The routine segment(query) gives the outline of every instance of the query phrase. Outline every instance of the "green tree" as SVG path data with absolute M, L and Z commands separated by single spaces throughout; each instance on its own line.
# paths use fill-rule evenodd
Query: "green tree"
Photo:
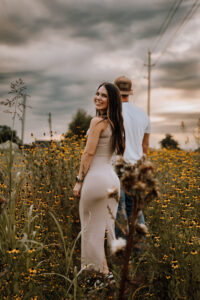
M 66 134 L 65 137 L 69 137 L 75 135 L 78 137 L 84 136 L 86 133 L 89 127 L 92 116 L 88 115 L 85 110 L 82 109 L 78 109 L 77 113 L 73 116 L 72 120 L 69 125 L 69 130 Z
M 24 128 L 25 109 L 27 106 L 25 102 L 26 97 L 29 96 L 26 92 L 26 86 L 24 82 L 20 77 L 19 79 L 15 81 L 10 83 L 10 90 L 8 93 L 10 96 L 6 100 L 0 101 L 0 105 L 4 105 L 7 109 L 3 111 L 12 115 L 12 126 L 11 128 L 7 126 L 1 126 L 1 135 L 2 139 L 0 139 L 0 144 L 4 141 L 11 140 L 16 143 L 21 144 L 21 140 L 17 137 L 15 130 L 14 131 L 16 117 L 20 120 L 22 121 L 22 127 Z
M 177 141 L 173 139 L 172 135 L 170 134 L 166 134 L 165 138 L 158 143 L 160 143 L 162 148 L 173 149 L 181 149 L 177 146 L 179 145 Z
M 21 142 L 18 136 L 17 135 L 15 130 L 13 130 L 8 126 L 4 125 L 0 125 L 0 143 L 3 143 L 9 140 L 11 140 L 15 143 L 20 144 Z

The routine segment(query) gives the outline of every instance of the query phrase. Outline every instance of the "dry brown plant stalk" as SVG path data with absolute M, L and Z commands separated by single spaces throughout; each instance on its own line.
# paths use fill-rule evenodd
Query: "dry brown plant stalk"
M 122 300 L 125 299 L 125 293 L 126 285 L 128 280 L 129 262 L 134 244 L 137 242 L 137 238 L 134 238 L 134 234 L 136 231 L 136 220 L 138 216 L 139 211 L 145 207 L 148 203 L 159 196 L 159 193 L 157 185 L 158 183 L 155 178 L 155 169 L 152 163 L 146 160 L 146 156 L 143 156 L 134 166 L 125 163 L 122 158 L 117 162 L 116 167 L 116 171 L 121 180 L 122 186 L 125 192 L 133 197 L 133 201 L 132 212 L 129 224 L 129 230 L 126 248 L 125 251 L 124 264 L 122 270 L 121 280 L 119 292 L 118 300 Z
M 113 214 L 109 206 L 107 206 L 107 208 L 109 212 L 109 213 L 111 216 L 111 217 L 115 222 L 125 236 L 129 235 L 128 234 L 128 230 L 121 225 L 116 219 L 113 215 Z

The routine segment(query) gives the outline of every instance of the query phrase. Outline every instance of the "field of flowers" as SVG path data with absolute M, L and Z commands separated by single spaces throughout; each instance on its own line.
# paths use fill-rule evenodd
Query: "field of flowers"
M 85 140 L 78 141 L 74 138 L 69 138 L 61 144 L 52 142 L 51 147 L 34 147 L 30 149 L 14 153 L 10 151 L 0 153 L 0 299 L 33 299 L 118 299 L 118 291 L 120 282 L 123 259 L 109 257 L 109 265 L 113 272 L 116 282 L 116 288 L 109 290 L 97 291 L 88 295 L 84 286 L 81 282 L 80 265 L 80 227 L 78 211 L 78 200 L 74 199 L 72 191 L 80 160 L 80 156 Z M 192 299 L 196 300 L 200 299 L 200 184 L 199 166 L 200 156 L 199 152 L 187 152 L 180 150 L 151 150 L 148 157 L 153 163 L 157 171 L 156 177 L 159 179 L 160 197 L 149 204 L 144 211 L 146 221 L 149 231 L 144 243 L 144 250 L 138 254 L 133 252 L 129 265 L 129 280 L 127 284 L 126 299 Z

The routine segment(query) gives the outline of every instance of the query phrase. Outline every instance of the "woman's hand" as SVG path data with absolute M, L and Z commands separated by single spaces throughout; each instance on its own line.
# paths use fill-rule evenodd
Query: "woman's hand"
M 73 193 L 75 197 L 80 198 L 80 194 L 82 187 L 82 182 L 77 182 L 79 183 L 76 183 L 73 189 Z

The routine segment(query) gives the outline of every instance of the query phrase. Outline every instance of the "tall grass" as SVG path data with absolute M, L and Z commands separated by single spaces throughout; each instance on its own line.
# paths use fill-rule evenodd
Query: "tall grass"
M 78 201 L 72 196 L 72 189 L 78 169 L 80 153 L 84 145 L 84 140 L 78 142 L 74 139 L 68 139 L 64 144 L 52 143 L 50 147 L 43 148 L 37 147 L 16 154 L 12 158 L 10 168 L 6 162 L 5 153 L 1 153 L 0 160 L 1 171 L 0 180 L 0 194 L 6 199 L 7 203 L 2 205 L 3 209 L 0 218 L 0 299 L 80 299 L 114 299 L 118 297 L 120 282 L 121 262 L 109 257 L 108 261 L 116 281 L 116 288 L 112 290 L 102 290 L 88 296 L 85 288 L 79 282 L 80 272 L 80 227 L 78 211 Z M 149 234 L 146 239 L 146 251 L 139 255 L 132 252 L 129 263 L 129 281 L 126 288 L 126 299 L 200 299 L 200 276 L 199 272 L 200 266 L 199 252 L 200 238 L 199 167 L 199 154 L 195 152 L 157 150 L 150 153 L 150 158 L 157 170 L 157 176 L 160 182 L 160 198 L 152 201 L 150 205 L 145 211 L 145 217 L 149 230 Z M 12 189 L 9 184 L 9 173 L 11 169 Z M 12 205 L 8 205 L 11 198 Z

